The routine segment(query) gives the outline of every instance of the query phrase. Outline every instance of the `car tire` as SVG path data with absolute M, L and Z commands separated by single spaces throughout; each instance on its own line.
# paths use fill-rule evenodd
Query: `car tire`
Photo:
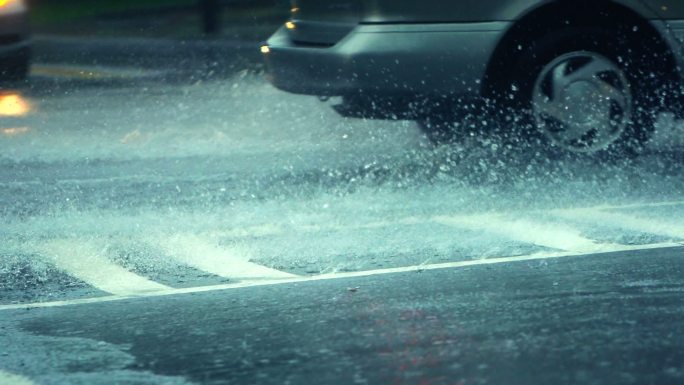
M 555 32 L 529 45 L 519 58 L 514 68 L 518 69 L 508 91 L 501 93 L 508 96 L 501 104 L 520 114 L 523 128 L 520 132 L 525 140 L 538 143 L 555 155 L 571 155 L 607 157 L 630 157 L 640 153 L 653 132 L 660 99 L 659 94 L 665 75 L 653 72 L 653 68 L 664 68 L 656 63 L 648 63 L 645 55 L 639 57 L 628 38 L 628 34 L 593 28 L 574 28 Z

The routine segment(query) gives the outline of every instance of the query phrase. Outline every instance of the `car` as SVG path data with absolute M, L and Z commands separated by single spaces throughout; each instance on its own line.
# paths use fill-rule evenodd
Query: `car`
M 28 19 L 28 9 L 25 0 L 0 0 L 0 81 L 13 80 L 21 80 L 27 77 L 29 72 L 31 52 L 30 43 L 30 31 Z
M 554 1 L 536 0 L 297 0 L 292 3 L 291 19 L 261 46 L 270 82 L 278 88 L 292 93 L 314 95 L 324 98 L 342 97 L 343 102 L 335 108 L 345 116 L 415 119 L 431 137 L 466 135 L 464 130 L 456 131 L 465 111 L 494 111 L 504 130 L 518 130 L 522 136 L 566 154 L 638 154 L 654 131 L 658 111 L 669 109 L 680 115 L 680 89 L 683 72 L 684 2 L 656 0 L 558 0 Z

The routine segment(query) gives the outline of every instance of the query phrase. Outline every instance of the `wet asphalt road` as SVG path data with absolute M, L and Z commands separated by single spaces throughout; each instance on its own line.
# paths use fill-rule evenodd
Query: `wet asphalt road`
M 682 123 L 663 120 L 656 137 L 642 158 L 611 163 L 582 160 L 551 160 L 532 148 L 512 146 L 494 137 L 472 137 L 453 147 L 432 147 L 412 123 L 344 120 L 313 98 L 283 94 L 263 82 L 256 53 L 247 47 L 202 43 L 200 47 L 143 41 L 129 42 L 42 38 L 30 82 L 4 90 L 20 96 L 30 106 L 26 116 L 0 117 L 0 383 L 23 384 L 14 373 L 38 384 L 314 383 L 423 384 L 678 384 L 684 382 L 681 331 L 682 249 L 672 247 L 684 242 L 684 173 Z M 57 307 L 23 309 L 47 302 Z M 481 264 L 502 257 L 501 264 Z M 367 278 L 348 276 L 369 271 Z M 429 270 L 450 263 L 449 269 Z
M 47 384 L 82 383 L 115 384 L 163 383 L 168 384 L 504 384 L 516 385 L 553 384 L 681 384 L 684 380 L 684 278 L 684 249 L 677 248 L 525 262 L 260 287 L 45 309 L 5 311 L 0 322 L 0 337 L 3 368 Z

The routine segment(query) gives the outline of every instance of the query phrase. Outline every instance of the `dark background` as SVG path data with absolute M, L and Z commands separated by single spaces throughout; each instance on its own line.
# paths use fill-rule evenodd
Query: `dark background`
M 132 1 L 110 0 L 34 0 L 29 2 L 32 26 L 37 34 L 88 35 L 95 37 L 127 37 L 185 39 L 230 39 L 257 41 L 267 38 L 287 17 L 289 9 L 289 0 L 140 0 Z

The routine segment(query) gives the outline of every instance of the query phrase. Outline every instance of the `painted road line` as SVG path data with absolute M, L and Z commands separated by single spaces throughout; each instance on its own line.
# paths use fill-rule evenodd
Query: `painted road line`
M 116 264 L 106 258 L 104 248 L 84 240 L 78 239 L 72 240 L 58 240 L 50 241 L 40 248 L 39 253 L 46 256 L 56 267 L 98 289 L 116 295 L 137 295 L 157 291 L 169 290 L 169 287 L 155 282 L 135 274 Z
M 684 206 L 684 201 L 662 201 L 664 202 L 642 203 L 637 203 L 618 205 L 599 205 L 591 207 L 579 208 L 585 210 L 625 210 L 630 209 L 653 208 L 667 207 L 678 206 Z
M 135 68 L 121 68 L 94 66 L 51 65 L 49 64 L 36 64 L 31 67 L 31 75 L 55 78 L 60 78 L 84 80 L 122 79 L 132 79 L 162 75 L 160 71 L 143 70 Z
M 586 253 L 612 251 L 621 249 L 621 245 L 600 243 L 582 236 L 579 230 L 563 225 L 558 224 L 534 222 L 522 219 L 507 219 L 504 215 L 493 214 L 489 215 L 457 216 L 440 216 L 432 218 L 435 223 L 462 228 L 466 230 L 478 230 L 506 237 L 512 240 L 523 242 L 553 249 L 579 253 Z
M 147 293 L 143 296 L 123 295 L 116 295 L 101 297 L 38 303 L 22 304 L 0 305 L 0 311 L 10 310 L 40 308 L 49 308 L 120 301 L 128 299 L 135 299 L 145 297 L 157 297 L 173 295 L 199 293 L 264 286 L 269 286 L 293 283 L 300 283 L 386 275 L 391 274 L 428 271 L 433 270 L 454 269 L 466 267 L 543 260 L 606 254 L 618 251 L 634 251 L 684 247 L 684 243 L 663 243 L 650 245 L 630 246 L 623 246 L 621 250 L 592 253 L 574 253 L 568 252 L 540 253 L 524 256 L 493 258 L 434 264 L 426 264 L 403 267 L 342 273 L 334 273 L 307 277 L 299 276 L 288 278 L 265 280 L 242 281 L 237 283 L 189 288 L 173 289 Z
M 274 224 L 258 225 L 227 230 L 215 231 L 209 231 L 201 234 L 214 238 L 247 238 L 277 236 L 294 233 L 299 234 L 306 234 L 335 231 L 368 230 L 378 229 L 395 226 L 406 226 L 426 224 L 430 222 L 429 218 L 425 217 L 409 216 L 411 217 L 400 218 L 390 221 L 384 220 L 365 223 L 345 224 L 332 224 L 328 223 L 316 224 L 303 224 L 299 225 L 285 224 Z
M 462 215 L 455 213 L 442 215 L 437 217 L 423 216 L 409 216 L 392 220 L 381 220 L 364 223 L 336 224 L 325 223 L 321 224 L 305 224 L 299 225 L 269 224 L 238 228 L 229 230 L 213 231 L 203 233 L 207 236 L 223 238 L 234 238 L 276 236 L 296 231 L 298 233 L 315 233 L 327 231 L 343 231 L 373 229 L 401 225 L 419 225 L 442 220 L 446 218 L 458 218 L 462 222 L 473 222 L 482 220 L 484 215 Z M 671 202 L 639 203 L 620 205 L 603 205 L 570 209 L 571 211 L 582 210 L 625 210 L 630 209 L 684 206 L 684 201 L 673 201 Z M 540 209 L 527 211 L 524 214 L 545 214 L 552 212 L 565 210 Z M 511 211 L 508 215 L 516 215 L 517 213 Z
M 35 383 L 25 377 L 10 373 L 0 370 L 0 385 L 35 385 Z
M 578 220 L 599 225 L 604 225 L 646 233 L 670 237 L 674 240 L 684 240 L 684 226 L 679 223 L 670 222 L 662 220 L 653 220 L 646 218 L 614 212 L 609 212 L 601 210 L 583 209 L 555 210 L 550 213 L 556 216 L 565 219 Z
M 251 262 L 248 248 L 235 246 L 231 247 L 220 246 L 213 238 L 187 234 L 177 234 L 161 241 L 155 242 L 155 246 L 160 248 L 169 256 L 180 262 L 195 268 L 223 277 L 242 280 L 249 279 L 277 279 L 297 277 L 298 276 Z

